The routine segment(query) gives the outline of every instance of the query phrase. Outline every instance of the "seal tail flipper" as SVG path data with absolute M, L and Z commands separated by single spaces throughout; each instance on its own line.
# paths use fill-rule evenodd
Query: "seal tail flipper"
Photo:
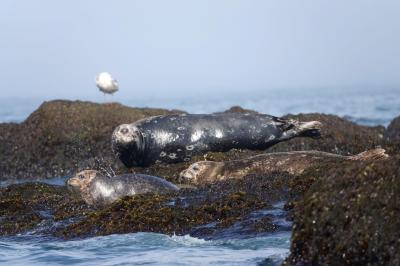
M 371 160 L 377 160 L 384 159 L 389 157 L 390 156 L 385 153 L 386 152 L 385 149 L 379 148 L 375 149 L 369 150 L 366 151 L 353 156 L 350 156 L 350 160 L 366 161 Z
M 321 133 L 320 131 L 322 127 L 322 123 L 318 121 L 301 122 L 294 120 L 288 120 L 286 125 L 286 129 L 284 129 L 283 137 L 284 139 L 288 139 L 299 136 L 304 137 L 319 138 L 321 137 Z

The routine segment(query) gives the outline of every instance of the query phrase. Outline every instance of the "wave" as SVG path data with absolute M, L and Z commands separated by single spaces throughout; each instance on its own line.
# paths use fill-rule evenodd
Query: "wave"
M 266 260 L 278 266 L 288 254 L 290 232 L 281 232 L 268 236 L 245 239 L 213 240 L 206 240 L 188 236 L 170 236 L 152 233 L 136 233 L 120 235 L 113 235 L 79 240 L 65 241 L 37 236 L 22 236 L 0 239 L 0 263 L 6 263 L 10 265 L 41 265 L 45 264 L 104 265 L 225 265 L 255 265 Z

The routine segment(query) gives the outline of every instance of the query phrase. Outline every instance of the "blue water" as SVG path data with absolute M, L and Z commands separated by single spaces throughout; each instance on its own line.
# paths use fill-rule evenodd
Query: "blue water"
M 10 179 L 0 180 L 0 187 L 4 187 L 15 184 L 38 182 L 47 184 L 52 185 L 61 186 L 65 185 L 66 181 L 69 177 L 53 177 L 55 178 L 37 179 Z
M 290 224 L 285 219 L 285 215 L 281 210 L 281 206 L 274 206 L 280 208 L 271 210 L 263 210 L 262 215 L 275 215 L 275 223 L 281 227 L 280 232 L 249 237 L 240 237 L 241 224 L 237 224 L 221 232 L 211 241 L 188 236 L 171 236 L 149 233 L 136 233 L 67 241 L 41 236 L 39 229 L 20 236 L 0 238 L 0 264 L 9 265 L 169 265 L 256 265 L 261 263 L 265 265 L 279 265 L 288 254 L 290 242 Z M 279 116 L 289 113 L 298 113 L 319 112 L 338 115 L 363 125 L 388 125 L 392 119 L 400 114 L 400 90 L 395 88 L 346 90 L 342 89 L 332 90 L 324 89 L 285 91 L 286 90 L 232 93 L 210 95 L 210 93 L 198 93 L 194 95 L 155 96 L 151 98 L 131 98 L 115 95 L 114 100 L 130 106 L 179 109 L 194 113 L 206 113 L 224 110 L 234 105 L 238 105 L 261 112 Z M 15 99 L 0 99 L 0 122 L 20 122 L 39 106 L 43 99 Z M 51 184 L 63 185 L 66 178 L 55 178 L 44 181 Z M 26 182 L 26 180 L 1 181 L 0 186 L 5 186 L 17 182 Z M 92 99 L 81 99 L 101 102 L 101 97 Z M 251 215 L 260 215 L 259 212 Z
M 116 94 L 112 100 L 129 106 L 142 107 L 154 107 L 185 110 L 191 113 L 206 113 L 223 111 L 235 105 L 273 115 L 280 116 L 290 113 L 294 114 L 316 112 L 338 115 L 363 125 L 382 125 L 387 126 L 394 117 L 400 115 L 400 88 L 377 87 L 371 88 L 338 88 L 334 89 L 328 88 L 301 89 L 291 90 L 260 90 L 256 91 L 246 90 L 239 92 L 219 92 L 214 93 L 197 91 L 171 95 L 164 92 L 151 97 L 138 95 L 134 97 L 124 95 L 122 91 Z M 0 122 L 21 122 L 45 100 L 52 100 L 50 99 L 24 98 L 0 98 Z M 99 94 L 98 96 L 82 98 L 80 100 L 103 102 L 103 97 Z
M 39 236 L 24 236 L 0 239 L 0 264 L 15 265 L 121 265 L 256 265 L 266 260 L 272 264 L 278 264 L 284 259 L 288 252 L 290 234 L 286 232 L 263 237 L 247 239 L 215 240 L 206 240 L 185 236 L 169 236 L 151 233 L 139 233 L 98 237 L 83 240 L 63 241 L 52 239 L 44 239 Z

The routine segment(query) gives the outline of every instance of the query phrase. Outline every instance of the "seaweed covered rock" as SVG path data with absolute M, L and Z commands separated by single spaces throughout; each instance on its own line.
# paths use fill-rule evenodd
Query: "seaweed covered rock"
M 0 189 L 0 235 L 13 235 L 25 232 L 37 227 L 40 223 L 46 220 L 56 221 L 79 216 L 89 209 L 81 199 L 76 197 L 67 190 L 66 187 L 49 185 L 41 183 L 26 183 L 13 185 Z
M 400 141 L 400 116 L 399 116 L 392 120 L 387 129 L 385 132 L 385 137 L 390 141 L 396 141 L 394 140 Z
M 292 209 L 293 231 L 290 256 L 286 259 L 286 264 L 293 265 L 311 264 L 316 265 L 368 265 L 400 265 L 400 221 L 397 217 L 400 217 L 400 156 L 377 162 L 350 162 L 338 164 L 333 163 L 319 166 L 306 172 L 301 176 L 292 180 L 292 187 L 297 195 L 297 200 L 287 205 Z
M 284 118 L 297 119 L 301 121 L 320 121 L 323 125 L 321 132 L 322 136 L 319 140 L 304 138 L 297 138 L 284 142 L 279 143 L 267 150 L 269 152 L 285 151 L 306 150 L 316 150 L 345 155 L 357 154 L 366 150 L 381 146 L 383 142 L 383 136 L 385 128 L 382 126 L 375 127 L 361 126 L 340 117 L 332 115 L 316 114 L 309 114 L 289 115 Z
M 198 236 L 208 237 L 229 226 L 243 219 L 253 211 L 266 208 L 273 202 L 287 199 L 285 189 L 290 178 L 283 174 L 277 174 L 269 178 L 263 177 L 249 176 L 242 180 L 236 180 L 228 182 L 222 182 L 194 189 L 183 189 L 176 194 L 164 195 L 139 195 L 131 197 L 125 197 L 106 208 L 97 210 L 87 214 L 83 219 L 64 228 L 57 233 L 65 238 L 99 235 L 105 235 L 117 233 L 143 232 L 155 232 L 169 234 L 183 234 L 194 233 Z M 267 217 L 263 217 L 258 220 L 253 220 L 251 225 L 258 232 L 263 231 L 275 231 L 278 227 Z M 204 229 L 198 228 L 213 222 L 214 226 L 208 226 Z
M 99 104 L 87 102 L 55 100 L 50 102 L 45 102 L 21 124 L 0 124 L 0 178 L 29 178 L 61 176 L 69 175 L 78 170 L 95 164 L 94 159 L 105 161 L 109 164 L 114 165 L 118 162 L 114 159 L 110 146 L 110 137 L 115 127 L 123 123 L 131 123 L 137 120 L 150 116 L 174 113 L 179 113 L 179 111 L 169 111 L 160 109 L 140 108 L 130 108 L 117 103 L 107 104 Z

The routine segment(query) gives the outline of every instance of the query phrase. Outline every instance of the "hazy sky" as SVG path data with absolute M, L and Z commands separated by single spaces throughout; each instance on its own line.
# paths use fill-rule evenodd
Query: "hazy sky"
M 120 81 L 120 96 L 173 94 L 182 91 L 215 90 L 263 90 L 286 87 L 295 88 L 323 87 L 384 86 L 400 86 L 400 0 L 374 0 L 303 0 L 295 1 L 281 0 L 271 1 L 197 0 L 124 1 L 76 0 L 0 0 L 0 89 L 2 96 L 66 97 L 71 98 L 99 94 L 94 84 L 94 78 L 98 72 L 109 71 Z

